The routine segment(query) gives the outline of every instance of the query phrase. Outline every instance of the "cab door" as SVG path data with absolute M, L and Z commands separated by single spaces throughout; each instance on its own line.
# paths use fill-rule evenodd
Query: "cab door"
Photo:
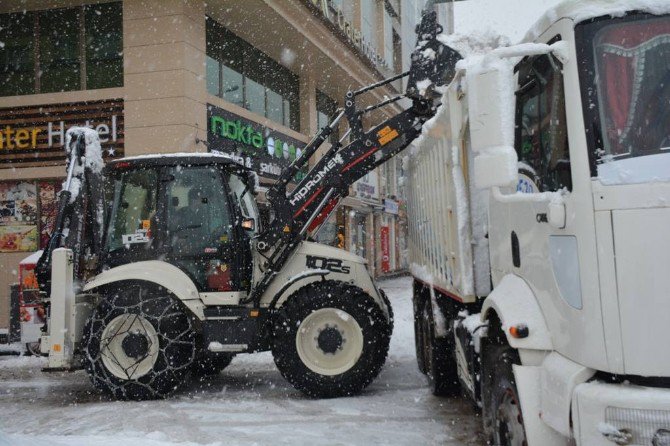
M 587 153 L 584 142 L 583 123 L 580 119 L 581 106 L 575 58 L 571 58 L 564 66 L 553 54 L 525 58 L 518 66 L 518 85 L 516 93 L 516 128 L 515 147 L 519 161 L 519 181 L 516 192 L 522 193 L 508 203 L 491 198 L 491 223 L 500 214 L 506 230 L 496 229 L 497 237 L 507 252 L 506 271 L 524 279 L 534 291 L 552 336 L 554 348 L 568 358 L 596 369 L 602 369 L 608 365 L 602 329 L 593 207 L 590 190 L 590 178 Z M 565 213 L 561 223 L 552 223 L 552 200 L 554 209 L 563 207 Z M 572 32 L 566 27 L 566 35 Z
M 249 249 L 247 244 L 239 244 L 239 235 L 235 228 L 236 217 L 229 192 L 227 181 L 227 172 L 215 166 L 176 166 L 168 168 L 166 175 L 168 179 L 166 190 L 166 260 L 176 265 L 189 275 L 200 290 L 204 293 L 205 303 L 235 303 L 239 298 L 238 292 L 246 291 L 245 272 L 248 268 L 249 254 L 241 251 Z M 229 293 L 228 299 L 218 302 L 214 294 L 224 292 Z

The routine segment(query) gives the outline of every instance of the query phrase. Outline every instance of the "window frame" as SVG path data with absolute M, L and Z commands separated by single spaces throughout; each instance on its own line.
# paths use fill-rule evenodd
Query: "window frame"
M 567 115 L 565 103 L 565 79 L 562 71 L 563 67 L 560 61 L 550 54 L 526 57 L 514 68 L 518 75 L 518 84 L 515 94 L 516 99 L 515 114 L 515 141 L 514 145 L 519 162 L 527 165 L 534 171 L 529 171 L 539 192 L 556 191 L 563 189 L 572 190 L 573 186 L 570 159 L 570 149 L 567 124 Z M 549 119 L 549 129 L 553 130 L 561 124 L 554 124 L 555 113 L 561 113 L 562 125 L 565 129 L 565 144 L 563 148 L 568 161 L 567 173 L 567 179 L 556 177 L 556 184 L 549 188 L 545 187 L 551 174 L 561 173 L 560 162 L 551 168 L 550 163 L 553 156 L 547 157 L 548 153 L 554 153 L 557 146 L 550 147 L 550 152 L 546 151 L 542 141 L 542 135 L 548 133 L 546 128 L 542 127 L 543 120 Z M 540 150 L 539 163 L 532 163 L 522 156 L 522 134 L 523 128 L 521 120 L 524 114 L 524 106 L 531 100 L 537 100 L 537 128 Z M 547 109 L 546 94 L 548 88 L 539 82 L 539 74 L 537 70 L 532 68 L 543 58 L 547 58 L 547 62 L 553 72 L 553 82 L 561 86 L 563 106 L 561 110 Z M 560 34 L 551 39 L 549 44 L 561 40 Z M 555 88 L 551 94 L 557 94 Z M 529 97 L 525 102 L 522 97 Z M 537 94 L 531 93 L 537 90 Z M 547 147 L 552 144 L 548 142 Z
M 300 93 L 299 76 L 213 19 L 207 15 L 206 22 L 206 64 L 218 64 L 218 84 L 216 89 L 209 89 L 210 81 L 215 79 L 208 79 L 208 94 L 218 97 L 295 131 L 300 131 L 300 106 L 299 99 Z M 224 68 L 234 71 L 242 76 L 241 89 L 241 105 L 231 101 L 227 98 L 224 89 L 225 81 Z M 252 110 L 248 105 L 251 82 L 263 87 L 263 114 Z M 282 107 L 278 111 L 282 116 L 282 120 L 278 121 L 271 117 L 268 98 L 271 91 L 282 99 Z M 253 70 L 256 65 L 262 66 L 257 70 Z M 266 75 L 273 72 L 272 76 Z M 206 71 L 210 70 L 209 66 Z
M 123 61 L 124 57 L 123 46 L 123 2 L 117 0 L 98 3 L 87 4 L 76 6 L 37 10 L 24 12 L 2 13 L 3 16 L 13 16 L 20 15 L 25 17 L 30 16 L 32 21 L 31 52 L 33 85 L 24 92 L 13 92 L 9 94 L 0 93 L 0 97 L 5 97 L 18 95 L 23 96 L 27 95 L 73 91 L 95 90 L 106 88 L 116 88 L 123 87 Z M 41 21 L 46 20 L 43 16 L 50 14 L 56 14 L 61 13 L 65 15 L 72 14 L 74 11 L 77 16 L 76 30 L 77 78 L 76 85 L 64 89 L 46 90 L 42 84 L 43 68 L 43 53 L 40 42 L 44 37 Z M 91 87 L 87 75 L 87 67 L 94 62 L 88 60 L 89 52 L 86 45 L 89 29 L 85 19 L 91 8 L 115 5 L 119 8 L 121 29 L 118 34 L 120 39 L 120 51 L 117 58 L 113 58 L 108 60 L 120 59 L 119 65 L 121 72 L 118 85 Z

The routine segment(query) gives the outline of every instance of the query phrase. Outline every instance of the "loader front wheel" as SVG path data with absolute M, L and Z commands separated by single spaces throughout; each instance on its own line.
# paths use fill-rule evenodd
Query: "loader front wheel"
M 374 380 L 383 366 L 387 355 L 391 333 L 390 322 L 377 302 L 362 289 L 345 283 L 334 281 L 323 281 L 310 284 L 297 291 L 280 309 L 274 322 L 273 354 L 279 371 L 293 386 L 310 396 L 323 398 L 347 396 L 357 394 Z
M 189 318 L 174 297 L 165 291 L 135 284 L 124 286 L 104 297 L 87 322 L 83 332 L 84 365 L 94 386 L 117 399 L 130 400 L 140 400 L 164 397 L 185 383 L 195 357 L 196 348 L 194 332 Z

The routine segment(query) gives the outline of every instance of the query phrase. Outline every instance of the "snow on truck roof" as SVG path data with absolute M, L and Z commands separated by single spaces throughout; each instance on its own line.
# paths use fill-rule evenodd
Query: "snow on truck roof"
M 566 0 L 547 11 L 526 34 L 522 42 L 531 42 L 536 39 L 554 23 L 563 18 L 568 18 L 577 23 L 603 16 L 622 17 L 627 13 L 632 11 L 636 11 L 648 13 L 656 15 L 670 14 L 670 2 L 667 0 Z

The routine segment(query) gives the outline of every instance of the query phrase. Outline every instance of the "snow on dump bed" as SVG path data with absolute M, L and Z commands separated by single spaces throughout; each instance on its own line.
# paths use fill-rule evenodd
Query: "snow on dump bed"
M 670 14 L 670 1 L 666 0 L 568 0 L 548 10 L 527 33 L 523 41 L 530 42 L 535 40 L 553 23 L 562 18 L 569 18 L 578 23 L 601 16 L 622 17 L 628 12 L 637 11 L 657 15 Z

